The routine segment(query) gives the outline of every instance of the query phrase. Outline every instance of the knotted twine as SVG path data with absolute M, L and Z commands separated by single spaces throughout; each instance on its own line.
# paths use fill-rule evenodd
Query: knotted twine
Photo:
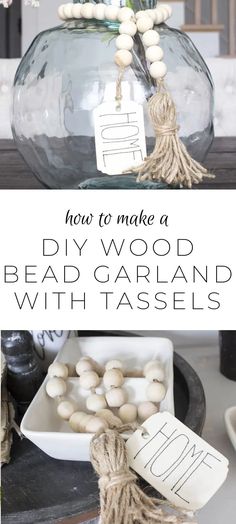
M 148 180 L 164 182 L 170 185 L 191 188 L 194 183 L 199 184 L 205 178 L 214 178 L 214 175 L 210 174 L 201 164 L 192 158 L 178 135 L 179 127 L 177 124 L 177 117 L 175 104 L 169 92 L 165 86 L 164 79 L 157 80 L 157 92 L 148 100 L 148 107 L 151 121 L 155 131 L 156 139 L 154 150 L 145 160 L 140 166 L 125 171 L 125 173 L 138 173 L 137 182 Z M 120 71 L 117 83 L 117 91 L 119 95 L 119 100 L 121 100 L 121 82 L 122 76 Z
M 128 458 L 125 442 L 120 434 L 131 429 L 136 430 L 138 426 L 134 424 L 114 429 L 110 429 L 98 433 L 93 437 L 90 448 L 90 456 L 92 464 L 99 477 L 100 499 L 100 509 L 101 524 L 165 524 L 169 523 L 178 524 L 190 524 L 186 516 L 188 513 L 183 511 L 179 511 L 177 516 L 164 511 L 161 506 L 164 502 L 158 499 L 151 498 L 146 495 L 137 484 L 137 476 L 129 469 Z

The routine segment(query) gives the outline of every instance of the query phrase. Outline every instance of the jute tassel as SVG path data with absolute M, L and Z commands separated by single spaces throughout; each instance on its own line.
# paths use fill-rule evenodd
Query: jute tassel
M 126 172 L 138 173 L 137 181 L 152 180 L 156 180 L 164 182 L 170 185 L 191 188 L 193 184 L 198 184 L 205 178 L 214 178 L 214 175 L 207 173 L 209 172 L 190 156 L 185 146 L 178 136 L 179 128 L 177 124 L 176 108 L 173 100 L 162 79 L 157 82 L 157 91 L 150 99 L 148 103 L 150 116 L 156 135 L 156 142 L 153 152 L 147 157 L 142 165 Z
M 170 513 L 165 513 L 160 505 L 164 503 L 157 499 L 152 499 L 143 492 L 136 483 L 137 479 L 136 475 L 129 469 L 127 453 L 124 440 L 119 433 L 132 429 L 137 429 L 137 425 L 133 428 L 129 425 L 115 430 L 111 429 L 96 435 L 92 440 L 90 451 L 92 465 L 99 477 L 101 516 L 101 524 L 157 524 L 178 523 L 190 524 L 185 514 L 181 512 L 181 516 L 170 515 Z

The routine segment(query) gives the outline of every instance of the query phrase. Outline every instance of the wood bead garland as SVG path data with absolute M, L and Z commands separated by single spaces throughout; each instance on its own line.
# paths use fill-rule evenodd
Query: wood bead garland
M 66 393 L 67 388 L 66 383 L 62 378 L 52 377 L 54 378 L 49 379 L 46 385 L 46 391 L 48 395 L 52 398 L 54 398 L 62 396 Z
M 58 404 L 57 411 L 58 415 L 63 419 L 65 420 L 69 420 L 72 415 L 76 410 L 74 403 L 70 402 L 72 401 L 64 400 Z
M 89 390 L 95 389 L 99 384 L 100 383 L 100 379 L 98 375 L 95 371 L 84 371 L 86 372 L 82 373 L 79 379 L 80 386 L 84 389 Z
M 120 418 L 124 424 L 131 423 L 135 422 L 137 418 L 137 413 L 138 411 L 136 405 L 129 403 L 125 403 L 127 404 L 123 404 L 119 409 L 118 414 Z
M 158 408 L 153 402 L 149 401 L 145 401 L 141 403 L 140 403 L 138 407 L 138 416 L 141 422 L 143 422 L 149 418 L 151 416 L 157 413 L 158 412 Z
M 124 389 L 119 387 L 115 387 L 117 388 L 113 388 L 108 391 L 107 392 L 105 396 L 106 396 L 106 400 L 109 407 L 118 408 L 119 408 L 126 402 L 127 396 L 126 398 L 126 393 Z
M 50 365 L 48 369 L 48 373 L 49 377 L 56 377 L 65 379 L 68 377 L 69 373 L 69 371 L 67 365 L 64 364 L 56 361 Z

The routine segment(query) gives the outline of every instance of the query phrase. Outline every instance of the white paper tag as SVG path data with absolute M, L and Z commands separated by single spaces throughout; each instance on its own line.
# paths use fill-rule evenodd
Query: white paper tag
M 222 455 L 167 411 L 150 417 L 143 425 L 148 434 L 143 436 L 141 430 L 137 430 L 126 442 L 130 467 L 141 476 L 175 506 L 194 511 L 203 507 L 220 487 L 226 478 L 228 471 L 228 460 Z
M 98 106 L 93 112 L 95 132 L 95 143 L 96 149 L 97 169 L 105 174 L 112 175 L 122 174 L 126 170 L 141 164 L 146 156 L 146 146 L 143 109 L 141 105 L 129 100 L 129 101 L 121 101 L 121 108 L 117 110 L 115 101 L 105 102 Z

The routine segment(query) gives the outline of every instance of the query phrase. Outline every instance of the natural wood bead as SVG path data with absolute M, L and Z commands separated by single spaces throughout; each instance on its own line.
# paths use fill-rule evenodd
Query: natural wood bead
M 134 36 L 135 35 L 137 31 L 137 27 L 135 23 L 132 21 L 128 21 L 126 22 L 122 22 L 119 27 L 119 33 L 122 34 L 128 34 L 126 35 Z
M 153 382 L 148 385 L 146 392 L 147 399 L 152 402 L 159 403 L 163 400 L 166 394 L 166 390 L 164 385 L 161 383 L 157 382 Z
M 134 42 L 133 41 L 132 37 L 129 35 L 121 34 L 123 35 L 119 35 L 116 39 L 116 46 L 118 49 L 122 49 L 131 50 L 133 47 Z
M 75 405 L 70 401 L 65 401 L 67 400 L 60 402 L 57 408 L 57 412 L 60 417 L 64 420 L 69 420 L 72 415 L 76 410 Z
M 146 51 L 146 58 L 151 62 L 162 60 L 162 59 L 164 55 L 163 51 L 160 46 L 155 45 L 148 47 L 148 49 Z
M 94 15 L 94 17 L 98 20 L 104 20 L 105 16 L 105 7 L 107 7 L 103 4 L 96 4 L 93 9 Z
M 137 29 L 140 33 L 144 33 L 149 30 L 153 28 L 153 22 L 152 20 L 149 16 L 145 15 L 147 16 L 140 17 L 137 21 Z
M 119 10 L 118 15 L 118 19 L 120 22 L 124 22 L 130 20 L 133 16 L 134 18 L 134 12 L 131 8 L 127 7 L 123 7 Z
M 126 400 L 126 392 L 121 388 L 112 388 L 114 389 L 110 389 L 106 394 L 106 398 L 108 406 L 114 408 L 118 408 L 125 404 Z
M 105 388 L 109 389 L 115 387 L 115 388 L 119 387 L 124 383 L 124 379 L 123 374 L 120 369 L 110 369 L 104 373 L 103 380 L 103 381 Z
M 157 367 L 152 367 L 154 368 L 150 368 L 146 374 L 146 378 L 148 381 L 149 382 L 157 381 L 159 382 L 163 382 L 165 378 L 164 371 L 161 369 Z
M 95 416 L 92 416 L 87 422 L 85 426 L 85 432 L 90 433 L 95 433 L 101 430 L 103 431 L 109 428 L 108 424 L 105 420 L 105 419 Z
M 89 371 L 93 371 L 94 369 L 94 362 L 88 357 L 83 357 L 85 358 L 81 358 L 76 365 L 76 371 L 79 376 L 83 374 L 84 372 Z
M 89 2 L 85 2 L 85 3 L 81 5 L 81 17 L 85 18 L 86 19 L 92 19 L 93 17 L 93 10 L 94 6 L 93 4 Z
M 68 370 L 67 366 L 63 363 L 59 362 L 53 362 L 48 368 L 48 373 L 49 377 L 56 377 L 66 379 L 68 376 Z
M 120 67 L 128 67 L 132 62 L 132 55 L 129 50 L 121 49 L 123 50 L 118 50 L 115 54 L 115 63 Z
M 86 423 L 87 423 L 92 416 L 93 415 L 89 415 L 83 412 L 79 412 L 77 411 L 72 414 L 69 420 L 69 424 L 71 428 L 73 431 L 82 433 L 85 432 Z
M 109 5 L 105 7 L 105 17 L 107 20 L 116 21 L 118 16 L 119 8 L 117 6 L 111 5 Z
M 71 2 L 66 4 L 65 4 L 63 8 L 64 15 L 66 19 L 70 19 L 73 18 L 73 13 L 72 9 L 73 7 L 73 3 Z
M 104 395 L 94 393 L 87 398 L 86 402 L 86 406 L 89 411 L 96 412 L 102 409 L 105 409 L 107 405 L 107 403 Z
M 72 10 L 72 14 L 74 18 L 79 19 L 81 18 L 81 10 L 82 4 L 78 4 L 80 3 L 76 4 L 73 4 Z
M 80 385 L 83 389 L 87 389 L 87 390 L 96 388 L 99 384 L 100 383 L 100 379 L 98 375 L 95 371 L 85 371 L 80 377 L 79 381 Z
M 154 29 L 150 29 L 143 34 L 142 38 L 143 44 L 147 47 L 151 46 L 156 45 L 158 44 L 160 40 L 160 36 L 159 35 Z
M 158 410 L 157 406 L 153 403 L 149 401 L 145 401 L 141 403 L 140 403 L 138 407 L 138 416 L 141 421 L 145 421 L 146 420 L 151 416 L 158 412 Z
M 114 359 L 112 360 L 107 362 L 105 367 L 106 371 L 110 370 L 111 369 L 120 369 L 123 373 L 123 363 L 119 360 Z
M 147 362 L 144 367 L 144 369 L 143 373 L 145 377 L 146 375 L 149 370 L 155 368 L 153 367 L 160 369 L 160 373 L 162 373 L 163 374 L 163 378 L 161 379 L 160 377 L 160 381 L 162 381 L 164 380 L 164 368 L 162 362 L 158 360 L 152 360 L 148 362 Z
M 61 378 L 53 377 L 47 382 L 46 387 L 46 391 L 48 395 L 52 398 L 56 398 L 57 396 L 61 396 L 65 394 L 67 389 L 67 386 L 65 381 Z
M 75 365 L 70 363 L 66 363 L 66 364 L 68 371 L 68 377 L 73 377 L 77 376 Z
M 119 416 L 124 424 L 127 423 L 131 423 L 136 421 L 137 417 L 137 408 L 134 404 L 130 403 L 125 403 L 127 404 L 122 405 L 119 410 L 118 412 Z
M 119 417 L 115 416 L 111 410 L 107 409 L 101 409 L 96 413 L 96 417 L 97 416 L 104 419 L 108 424 L 110 428 L 114 428 L 119 427 L 122 425 L 122 421 Z

